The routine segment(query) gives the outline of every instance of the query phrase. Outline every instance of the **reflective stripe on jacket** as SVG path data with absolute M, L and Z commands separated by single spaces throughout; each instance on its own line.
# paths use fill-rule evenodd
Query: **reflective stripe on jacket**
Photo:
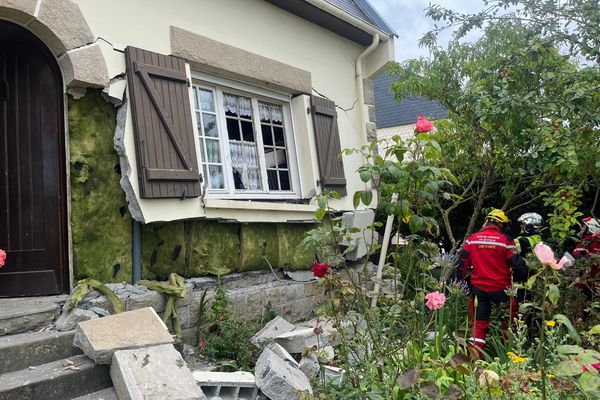
M 460 256 L 460 270 L 459 277 L 465 279 L 468 267 L 472 265 L 471 284 L 485 291 L 496 291 L 503 290 L 511 286 L 511 269 L 515 281 L 526 280 L 528 269 L 524 261 L 518 254 L 514 240 L 509 237 L 496 225 L 487 225 L 480 231 L 470 236 L 466 241 Z

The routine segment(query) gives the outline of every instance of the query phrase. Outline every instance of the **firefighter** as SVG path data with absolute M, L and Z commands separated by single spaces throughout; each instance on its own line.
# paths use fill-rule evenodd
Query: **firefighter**
M 600 255 L 600 222 L 592 217 L 583 218 L 583 225 L 579 235 L 580 240 L 577 244 L 572 254 L 577 258 L 590 256 L 588 255 L 593 254 Z
M 528 254 L 531 253 L 536 244 L 541 243 L 542 239 L 540 233 L 543 227 L 543 219 L 541 215 L 533 212 L 529 212 L 520 216 L 517 221 L 520 223 L 520 235 L 515 241 L 517 249 L 522 257 L 524 257 Z
M 486 217 L 484 226 L 482 230 L 471 235 L 466 241 L 459 257 L 458 278 L 463 279 L 467 278 L 468 267 L 472 267 L 470 275 L 471 297 L 469 301 L 471 321 L 471 347 L 481 358 L 481 351 L 485 349 L 486 334 L 490 324 L 489 320 L 493 306 L 498 306 L 502 304 L 509 304 L 511 298 L 504 291 L 512 286 L 512 280 L 523 281 L 527 279 L 528 269 L 524 261 L 517 251 L 514 240 L 505 233 L 509 223 L 509 219 L 504 212 L 498 209 L 493 209 Z M 515 299 L 512 298 L 512 318 L 516 317 L 518 309 Z

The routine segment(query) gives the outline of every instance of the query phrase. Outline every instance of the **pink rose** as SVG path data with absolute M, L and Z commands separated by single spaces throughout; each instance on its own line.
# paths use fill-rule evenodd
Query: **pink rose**
M 446 299 L 445 295 L 439 292 L 440 291 L 436 291 L 431 293 L 430 293 L 425 296 L 426 302 L 426 306 L 431 310 L 436 310 L 440 309 L 444 306 Z
M 420 133 L 424 133 L 429 132 L 434 130 L 434 127 L 432 122 L 428 120 L 424 119 L 423 115 L 421 114 L 420 114 L 416 123 L 416 128 L 415 130 Z
M 568 259 L 568 257 L 564 256 L 557 262 L 552 249 L 548 246 L 542 243 L 538 243 L 534 248 L 534 252 L 539 261 L 544 265 L 549 265 L 554 269 L 559 270 L 563 268 L 563 266 L 571 264 L 571 260 Z
M 7 256 L 5 251 L 1 249 L 0 250 L 0 267 L 4 266 L 5 262 Z
M 311 270 L 312 274 L 317 278 L 321 278 L 325 276 L 328 272 L 329 268 L 329 265 L 325 263 L 321 263 L 315 262 L 312 267 Z

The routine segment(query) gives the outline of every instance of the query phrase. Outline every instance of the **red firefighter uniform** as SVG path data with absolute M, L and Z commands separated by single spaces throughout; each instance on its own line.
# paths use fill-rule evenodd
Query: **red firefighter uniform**
M 502 229 L 495 224 L 487 224 L 482 230 L 470 236 L 466 241 L 460 256 L 459 271 L 459 279 L 464 279 L 467 275 L 469 266 L 473 266 L 470 273 L 471 293 L 470 306 L 472 326 L 470 341 L 479 349 L 485 348 L 485 340 L 487 331 L 489 327 L 491 310 L 492 306 L 510 302 L 510 298 L 504 291 L 511 286 L 513 281 L 523 281 L 527 279 L 528 269 L 525 262 L 518 253 L 513 239 L 503 233 Z M 515 317 L 517 312 L 517 306 L 513 297 L 512 312 Z

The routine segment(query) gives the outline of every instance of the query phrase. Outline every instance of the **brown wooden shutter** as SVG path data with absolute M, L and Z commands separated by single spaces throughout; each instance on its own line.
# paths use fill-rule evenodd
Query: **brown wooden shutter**
M 341 196 L 346 196 L 346 182 L 342 158 L 340 154 L 341 150 L 335 103 L 331 100 L 313 95 L 311 98 L 311 107 L 315 132 L 318 158 L 320 173 L 320 183 L 322 188 L 337 191 Z
M 185 63 L 182 59 L 127 46 L 125 53 L 126 59 L 128 84 L 136 143 L 136 152 L 141 198 L 176 198 L 197 197 L 201 195 L 201 181 L 198 168 Z

